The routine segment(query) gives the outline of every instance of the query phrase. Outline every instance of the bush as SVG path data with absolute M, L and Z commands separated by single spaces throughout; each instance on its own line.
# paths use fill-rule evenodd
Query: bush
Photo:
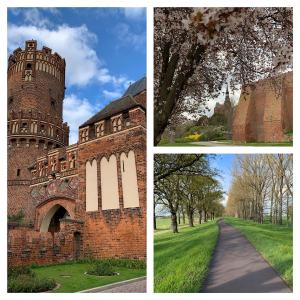
M 38 277 L 29 267 L 17 267 L 15 268 L 9 268 L 8 273 L 8 292 L 13 293 L 18 293 L 25 292 L 25 293 L 42 292 L 47 291 L 52 289 L 56 286 L 56 282 L 52 279 L 42 278 Z
M 26 266 L 18 266 L 20 267 L 8 268 L 8 277 L 11 278 L 15 278 L 21 275 L 29 275 L 33 276 L 34 274 L 34 273 L 30 267 Z
M 109 261 L 107 260 L 104 260 L 100 261 L 95 261 L 95 263 L 91 265 L 87 273 L 91 275 L 104 276 L 109 276 L 116 275 L 116 273 L 113 268 L 113 267 Z
M 187 136 L 184 138 L 185 140 L 190 142 L 199 141 L 201 136 L 199 135 L 201 134 L 194 133 L 196 134 L 191 134 Z
M 227 134 L 229 133 L 225 130 L 224 126 L 216 126 L 218 127 L 212 126 L 210 126 L 206 128 L 201 132 L 201 140 L 205 141 L 218 140 L 227 139 Z
M 19 223 L 17 224 L 22 224 L 24 217 L 25 216 L 23 211 L 21 209 L 17 214 L 9 215 L 8 217 L 8 221 L 10 222 Z

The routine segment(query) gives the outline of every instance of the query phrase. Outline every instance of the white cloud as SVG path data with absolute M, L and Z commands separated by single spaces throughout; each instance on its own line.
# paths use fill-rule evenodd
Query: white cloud
M 101 104 L 95 106 L 90 103 L 86 98 L 80 99 L 75 94 L 70 94 L 65 97 L 64 104 L 64 109 L 63 113 L 64 117 L 64 121 L 66 121 L 70 127 L 70 144 L 76 143 L 78 140 L 78 127 L 100 110 L 102 106 Z
M 116 99 L 122 96 L 122 95 L 121 91 L 117 90 L 118 91 L 111 91 L 105 90 L 104 89 L 103 94 L 106 99 Z
M 116 26 L 115 30 L 118 38 L 124 45 L 129 46 L 135 49 L 136 50 L 144 49 L 145 48 L 146 40 L 146 34 L 145 32 L 139 33 L 135 33 L 131 30 L 129 25 L 124 23 L 120 23 Z
M 125 17 L 129 19 L 140 19 L 144 18 L 146 13 L 146 9 L 141 7 L 127 7 L 123 9 Z
M 48 8 L 44 7 L 46 8 L 9 8 L 9 10 L 13 15 L 17 16 L 21 16 L 21 19 L 25 22 L 23 23 L 41 27 L 50 26 L 54 26 L 52 22 L 46 17 L 44 16 L 43 12 L 47 11 L 49 13 L 53 15 L 58 16 L 60 15 L 60 11 L 56 8 Z
M 115 85 L 122 84 L 127 80 L 125 76 L 115 76 L 111 74 L 107 68 L 104 68 L 102 63 L 93 47 L 97 41 L 97 37 L 94 33 L 90 32 L 86 26 L 82 25 L 78 27 L 71 27 L 67 25 L 61 25 L 56 28 L 51 29 L 44 27 L 40 27 L 33 25 L 24 25 L 18 26 L 14 24 L 9 24 L 8 29 L 8 47 L 10 52 L 19 47 L 24 48 L 24 41 L 30 39 L 36 39 L 40 48 L 45 45 L 49 47 L 66 59 L 66 77 L 67 85 L 85 86 L 92 81 L 97 81 L 101 83 L 111 83 Z

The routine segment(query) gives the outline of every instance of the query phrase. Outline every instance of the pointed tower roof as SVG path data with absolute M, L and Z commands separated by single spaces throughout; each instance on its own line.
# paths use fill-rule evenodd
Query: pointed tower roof
M 227 104 L 231 104 L 230 98 L 229 95 L 229 86 L 227 83 L 226 91 L 225 100 L 224 104 L 229 103 Z

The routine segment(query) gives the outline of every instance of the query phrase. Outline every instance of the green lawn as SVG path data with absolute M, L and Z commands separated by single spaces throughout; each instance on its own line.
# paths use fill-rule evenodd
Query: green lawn
M 204 224 L 198 225 L 192 228 L 181 225 L 178 234 L 174 234 L 168 230 L 170 222 L 168 219 L 158 219 L 158 228 L 165 229 L 165 233 L 159 230 L 155 233 L 154 244 L 154 292 L 199 292 L 201 288 L 207 273 L 213 250 L 214 250 L 218 235 L 218 226 L 214 220 Z
M 167 147 L 171 146 L 182 147 L 190 147 L 192 146 L 199 147 L 199 145 L 192 144 L 187 142 L 185 143 L 174 142 L 172 143 L 159 143 L 158 146 L 162 146 Z
M 145 276 L 147 270 L 143 269 L 130 269 L 122 267 L 116 267 L 116 271 L 120 273 L 120 275 L 112 276 L 101 276 L 87 275 L 83 274 L 88 270 L 90 263 L 74 263 L 72 264 L 65 264 L 48 266 L 38 267 L 34 267 L 33 270 L 38 274 L 36 275 L 49 278 L 53 278 L 56 282 L 60 284 L 60 288 L 53 291 L 56 292 L 75 292 L 117 282 L 134 278 Z
M 262 224 L 257 224 L 252 221 L 246 221 L 241 219 L 225 217 L 225 222 L 235 227 L 241 231 L 253 245 L 283 278 L 291 288 L 293 284 L 293 228 L 282 225 Z
M 159 146 L 169 147 L 170 146 L 184 147 L 196 146 L 194 147 L 220 146 L 220 144 L 222 144 L 230 146 L 253 146 L 270 147 L 268 146 L 275 147 L 273 146 L 286 147 L 293 146 L 293 142 L 280 142 L 276 143 L 266 142 L 254 142 L 242 143 L 232 142 L 232 140 L 221 140 L 223 141 L 218 141 L 219 145 L 218 144 L 212 145 L 206 144 L 208 145 L 203 144 L 199 144 L 199 145 L 192 143 L 188 142 L 184 143 L 175 142 L 171 143 L 162 142 L 164 143 L 159 143 L 158 147 Z
M 171 230 L 171 221 L 170 217 L 157 217 L 156 221 L 157 229 L 155 230 L 155 234 L 161 234 L 167 232 Z M 188 221 L 186 218 L 186 224 L 183 224 L 182 221 L 180 225 L 179 223 L 178 226 L 179 230 L 182 230 L 180 229 L 188 226 Z

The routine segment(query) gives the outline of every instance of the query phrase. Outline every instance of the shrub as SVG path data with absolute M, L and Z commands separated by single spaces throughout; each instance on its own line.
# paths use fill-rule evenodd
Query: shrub
M 21 209 L 17 214 L 9 215 L 8 217 L 8 221 L 11 222 L 17 223 L 20 224 L 23 222 L 24 216 L 25 216 L 23 211 Z
M 226 139 L 227 137 L 228 132 L 225 130 L 224 126 L 210 126 L 206 128 L 201 132 L 201 140 L 205 141 L 218 140 L 222 139 Z
M 191 134 L 187 136 L 184 138 L 185 140 L 193 142 L 194 141 L 199 141 L 201 136 L 199 135 L 201 134 L 196 133 L 195 134 Z
M 47 291 L 52 289 L 56 286 L 56 282 L 52 279 L 42 278 L 38 277 L 29 267 L 18 267 L 14 268 L 9 268 L 8 273 L 8 292 L 15 293 L 19 293 L 23 292 L 27 293 L 38 292 L 42 292 Z
M 15 278 L 21 275 L 28 275 L 33 276 L 34 273 L 30 267 L 26 266 L 20 266 L 18 267 L 8 268 L 8 277 L 11 278 Z
M 115 273 L 113 267 L 110 262 L 111 261 L 106 260 L 103 260 L 99 261 L 94 261 L 96 262 L 92 264 L 87 272 L 87 273 L 91 275 L 104 276 L 109 276 L 116 275 L 116 271 Z

